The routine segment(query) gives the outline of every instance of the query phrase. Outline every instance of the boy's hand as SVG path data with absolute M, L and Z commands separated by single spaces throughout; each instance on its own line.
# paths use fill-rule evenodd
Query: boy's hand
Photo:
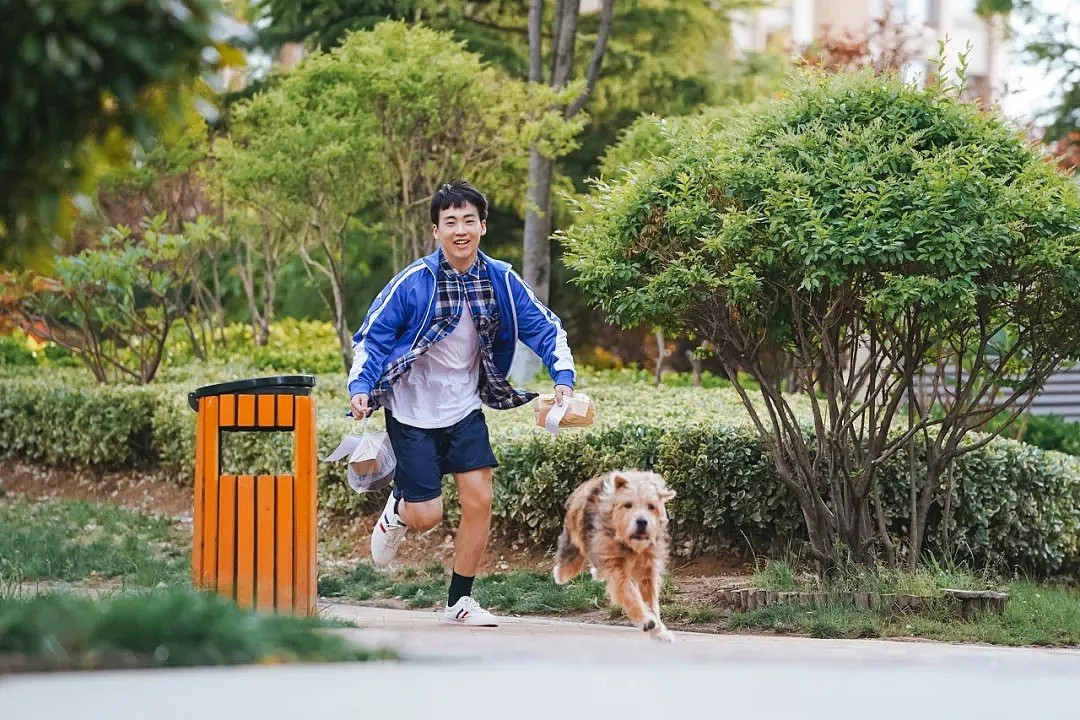
M 555 395 L 555 404 L 562 407 L 564 397 L 573 397 L 574 393 L 573 389 L 571 387 L 563 385 L 556 385 L 554 393 Z
M 351 397 L 350 404 L 352 412 L 354 418 L 358 420 L 368 416 L 372 411 L 369 405 L 369 396 L 363 393 L 359 393 Z

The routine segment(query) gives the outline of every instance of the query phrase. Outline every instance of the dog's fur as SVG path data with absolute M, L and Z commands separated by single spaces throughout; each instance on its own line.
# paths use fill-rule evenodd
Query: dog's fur
M 661 581 L 668 553 L 667 516 L 665 503 L 676 495 L 659 474 L 640 471 L 616 471 L 588 480 L 575 489 L 564 505 L 567 510 L 552 573 L 557 584 L 565 584 L 581 573 L 587 562 L 595 577 L 606 582 L 608 596 L 613 603 L 621 607 L 633 623 L 656 639 L 670 642 L 674 637 L 660 619 L 659 598 Z

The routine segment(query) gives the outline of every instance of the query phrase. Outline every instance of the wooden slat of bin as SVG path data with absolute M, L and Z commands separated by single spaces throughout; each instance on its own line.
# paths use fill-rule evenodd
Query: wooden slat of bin
M 235 590 L 236 530 L 237 481 L 235 475 L 220 475 L 218 509 L 219 516 L 218 529 L 217 588 L 218 592 L 230 598 L 234 598 Z
M 275 497 L 274 476 L 260 475 L 257 479 L 256 498 L 257 508 L 256 531 L 257 535 L 256 550 L 256 608 L 273 610 L 275 595 Z
M 219 514 L 218 510 L 219 478 L 215 473 L 213 477 L 209 475 L 204 478 L 204 505 L 203 546 L 201 566 L 201 578 L 200 586 L 209 589 L 215 589 L 217 585 L 218 521 Z
M 276 608 L 280 611 L 292 612 L 294 608 L 293 574 L 294 532 L 294 506 L 293 499 L 294 487 L 293 476 L 283 475 L 275 478 L 276 503 Z
M 219 399 L 215 397 L 208 397 L 203 399 L 207 405 L 201 407 L 199 421 L 202 425 L 203 435 L 203 451 L 201 459 L 202 475 L 202 486 L 197 494 L 196 507 L 201 506 L 201 513 L 198 522 L 199 527 L 197 552 L 199 556 L 199 573 L 195 583 L 198 587 L 211 588 L 216 587 L 216 534 L 217 488 L 220 470 L 219 415 Z
M 295 403 L 294 487 L 296 526 L 294 532 L 296 548 L 295 579 L 297 613 L 313 614 L 315 610 L 316 582 L 316 556 L 317 532 L 315 510 L 315 420 L 314 405 L 310 397 L 298 396 Z
M 221 427 L 234 427 L 236 424 L 236 396 L 231 394 L 228 394 L 220 396 L 220 412 L 219 414 Z
M 294 395 L 283 394 L 276 396 L 277 404 L 277 426 L 280 428 L 292 428 L 294 423 Z
M 236 601 L 242 607 L 249 608 L 254 606 L 255 554 L 255 477 L 250 475 L 238 477 L 237 508 L 237 539 L 236 584 Z
M 275 412 L 276 404 L 274 395 L 268 394 L 257 395 L 257 425 L 260 427 L 272 428 L 276 425 Z
M 255 427 L 255 402 L 256 396 L 248 394 L 246 395 L 237 395 L 237 427 Z
M 196 422 L 196 438 L 194 476 L 193 522 L 193 530 L 191 579 L 194 586 L 199 588 L 202 577 L 202 558 L 204 511 L 203 504 L 205 465 L 205 447 L 206 409 L 210 398 L 201 398 L 199 403 L 200 409 Z

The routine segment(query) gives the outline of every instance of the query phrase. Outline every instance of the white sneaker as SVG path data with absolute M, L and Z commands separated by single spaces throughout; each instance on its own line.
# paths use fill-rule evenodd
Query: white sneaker
M 444 611 L 444 621 L 453 624 L 458 624 L 468 626 L 498 627 L 498 621 L 495 616 L 483 608 L 470 596 L 463 596 L 452 606 L 447 606 Z
M 403 539 L 408 529 L 394 511 L 394 507 L 396 499 L 392 492 L 384 509 L 373 529 L 371 539 L 371 555 L 374 566 L 380 570 L 387 570 L 397 554 L 398 547 Z

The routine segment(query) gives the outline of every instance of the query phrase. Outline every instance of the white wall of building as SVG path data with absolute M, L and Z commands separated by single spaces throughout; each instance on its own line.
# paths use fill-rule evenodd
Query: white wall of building
M 989 24 L 974 13 L 976 0 L 892 0 L 893 12 L 903 18 L 908 27 L 925 28 L 922 54 L 927 61 L 936 57 L 940 40 L 947 39 L 945 66 L 946 72 L 955 73 L 959 56 L 970 42 L 967 73 L 969 84 L 990 88 L 996 100 L 1003 89 L 1003 79 L 1009 64 L 1009 50 L 1004 33 L 1003 18 L 996 18 L 992 33 Z M 885 12 L 886 0 L 777 0 L 768 7 L 734 14 L 733 43 L 737 51 L 761 51 L 773 49 L 797 52 L 827 31 L 835 33 L 860 33 Z M 925 74 L 927 67 L 921 66 L 908 73 L 913 76 Z

